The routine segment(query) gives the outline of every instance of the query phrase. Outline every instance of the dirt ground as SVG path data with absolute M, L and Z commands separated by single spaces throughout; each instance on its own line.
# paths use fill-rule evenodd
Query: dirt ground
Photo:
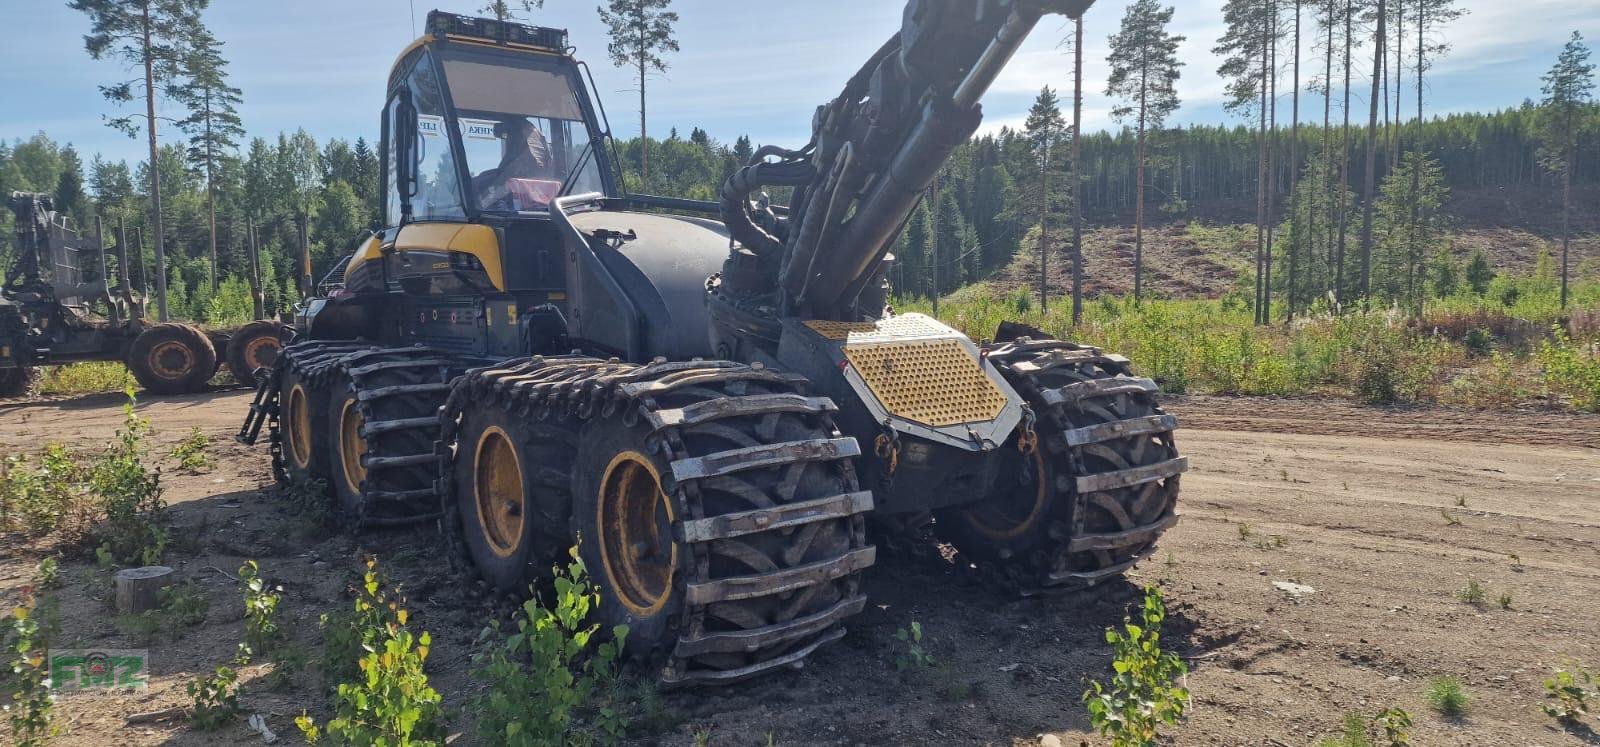
M 1182 521 L 1129 580 L 1085 594 L 1005 599 L 949 561 L 884 553 L 868 577 L 869 605 L 842 642 L 817 652 L 803 669 L 728 689 L 664 695 L 668 718 L 636 743 L 685 746 L 706 732 L 709 744 L 1039 744 L 1043 735 L 1093 743 L 1079 699 L 1085 677 L 1106 678 L 1110 664 L 1103 629 L 1120 621 L 1139 584 L 1161 583 L 1171 606 L 1164 639 L 1191 661 L 1192 711 L 1166 742 L 1181 745 L 1309 745 L 1337 731 L 1343 714 L 1402 706 L 1417 720 L 1412 739 L 1418 745 L 1575 745 L 1600 743 L 1593 735 L 1561 731 L 1538 708 L 1552 668 L 1600 661 L 1600 417 L 1533 413 L 1485 414 L 1439 409 L 1382 410 L 1335 401 L 1194 398 L 1168 402 L 1185 425 L 1179 442 L 1194 467 L 1183 481 Z M 262 744 L 242 723 L 211 734 L 192 733 L 182 722 L 124 727 L 124 716 L 185 704 L 185 682 L 231 659 L 244 627 L 238 585 L 228 577 L 249 557 L 286 590 L 281 615 L 309 657 L 320 651 L 317 616 L 348 604 L 340 593 L 370 551 L 408 595 L 415 624 L 435 634 L 428 670 L 454 715 L 455 744 L 471 744 L 471 644 L 489 612 L 443 567 L 432 528 L 344 537 L 313 531 L 268 494 L 267 451 L 231 442 L 249 396 L 230 391 L 142 402 L 163 451 L 198 426 L 213 438 L 214 470 L 191 476 L 166 463 L 164 481 L 178 545 L 167 561 L 206 590 L 211 608 L 203 625 L 152 640 L 151 686 L 136 695 L 64 697 L 56 711 L 63 745 Z M 120 419 L 119 397 L 107 395 L 0 407 L 0 451 L 32 451 L 53 440 L 86 449 L 109 439 Z M 109 574 L 77 560 L 62 563 L 63 646 L 134 648 L 143 645 L 119 627 L 107 601 Z M 290 743 L 298 742 L 292 718 L 325 705 L 314 674 L 272 686 L 264 666 L 244 669 L 241 703 Z M 1430 711 L 1423 694 L 1431 677 L 1460 676 L 1472 697 L 1464 720 L 1447 720 Z M 896 672 L 894 630 L 920 620 L 937 665 L 927 670 Z M 13 604 L 39 555 L 39 548 L 7 544 L 0 553 L 0 603 Z M 1456 598 L 1469 579 L 1479 581 L 1490 601 L 1479 607 Z M 1273 586 L 1282 580 L 1315 589 L 1296 598 Z M 1494 603 L 1502 593 L 1512 595 L 1509 610 Z

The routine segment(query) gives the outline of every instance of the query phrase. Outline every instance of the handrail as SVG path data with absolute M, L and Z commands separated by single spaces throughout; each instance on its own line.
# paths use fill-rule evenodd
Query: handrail
M 625 325 L 625 353 L 629 360 L 645 360 L 642 338 L 642 317 L 631 298 L 599 257 L 589 240 L 571 221 L 567 213 L 569 206 L 585 203 L 598 203 L 607 198 L 599 191 L 557 198 L 551 205 L 551 218 L 566 239 L 573 243 L 576 256 L 586 263 L 600 280 L 610 298 L 622 309 Z M 575 337 L 584 338 L 586 296 L 580 282 L 569 282 L 569 294 Z

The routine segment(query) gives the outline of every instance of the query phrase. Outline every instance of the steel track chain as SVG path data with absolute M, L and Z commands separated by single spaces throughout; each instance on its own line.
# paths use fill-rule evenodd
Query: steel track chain
M 689 546 L 691 572 L 677 624 L 679 639 L 661 669 L 663 681 L 669 685 L 733 683 L 781 666 L 798 666 L 814 648 L 843 636 L 841 621 L 864 607 L 859 573 L 873 562 L 874 548 L 867 544 L 865 514 L 871 508 L 870 493 L 858 490 L 850 451 L 827 452 L 842 441 L 832 419 L 833 403 L 803 396 L 803 378 L 727 361 L 655 361 L 645 366 L 573 355 L 524 358 L 470 371 L 458 379 L 442 409 L 441 469 L 436 491 L 441 495 L 445 541 L 454 562 L 470 568 L 470 560 L 458 538 L 463 519 L 451 494 L 454 479 L 453 448 L 467 404 L 488 401 L 522 417 L 581 421 L 618 415 L 626 427 L 644 421 L 652 428 L 647 443 L 674 464 L 673 476 L 664 476 L 662 489 L 674 499 L 692 536 L 678 538 Z M 787 465 L 801 459 L 833 461 L 848 490 L 846 495 L 712 517 L 705 514 L 703 484 L 722 470 L 743 468 L 733 462 L 766 458 Z M 846 520 L 849 551 L 824 562 L 737 578 L 713 578 L 710 571 L 713 543 L 733 534 L 775 531 L 804 536 L 807 523 Z M 778 445 L 771 455 L 739 448 L 712 455 L 693 455 L 683 436 L 689 424 L 747 415 L 753 412 L 813 415 L 828 438 Z M 810 594 L 813 586 L 842 580 L 841 601 L 822 612 L 734 633 L 707 631 L 708 609 L 731 583 L 749 596 Z M 755 382 L 789 394 L 766 395 L 763 401 L 732 395 L 699 403 L 700 410 L 662 408 L 660 397 L 688 386 L 720 388 L 737 381 Z M 784 652 L 729 671 L 697 667 L 696 658 L 710 652 L 758 653 L 765 648 Z
M 1043 450 L 1043 458 L 1063 460 L 1066 468 L 1055 469 L 1057 484 L 1048 489 L 1066 492 L 1071 505 L 1064 518 L 1058 511 L 1048 527 L 1049 544 L 1020 563 L 978 564 L 982 569 L 1025 595 L 1049 591 L 1087 588 L 1120 575 L 1154 550 L 1155 539 L 1176 521 L 1177 476 L 1188 466 L 1184 457 L 1178 457 L 1170 435 L 1178 423 L 1154 404 L 1158 387 L 1149 379 L 1134 377 L 1127 358 L 1065 341 L 1023 338 L 986 348 L 985 355 L 1032 408 L 1040 430 L 1034 448 Z M 1092 531 L 1085 525 L 1091 504 L 1116 505 L 1124 515 L 1130 507 L 1118 504 L 1117 491 L 1139 490 L 1140 515 L 1157 514 L 1148 523 L 1125 526 L 1114 532 Z M 1121 459 L 1138 464 L 1143 441 L 1160 442 L 1173 458 L 1113 471 L 1093 470 L 1090 449 L 1111 450 Z M 1041 380 L 1051 374 L 1067 374 L 1079 382 L 1052 387 Z M 1094 555 L 1096 568 L 1086 569 L 1076 567 L 1086 554 Z M 1129 419 L 1119 418 L 1129 408 L 1152 413 Z M 1155 501 L 1155 511 L 1148 508 L 1147 501 Z M 1133 408 L 1129 399 L 1141 400 Z

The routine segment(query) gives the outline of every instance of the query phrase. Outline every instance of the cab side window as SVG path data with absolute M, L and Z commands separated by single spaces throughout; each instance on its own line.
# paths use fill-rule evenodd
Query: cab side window
M 411 134 L 415 141 L 417 193 L 411 200 L 413 218 L 418 221 L 439 220 L 466 220 L 462 186 L 459 182 L 457 165 L 452 154 L 446 123 L 443 96 L 430 54 L 425 50 L 411 70 L 405 82 L 417 112 L 417 131 Z M 398 219 L 398 205 L 390 211 L 390 221 Z M 389 159 L 391 165 L 390 182 L 393 182 L 393 152 Z M 392 131 L 391 140 L 408 135 Z M 391 191 L 390 200 L 397 203 L 399 197 Z

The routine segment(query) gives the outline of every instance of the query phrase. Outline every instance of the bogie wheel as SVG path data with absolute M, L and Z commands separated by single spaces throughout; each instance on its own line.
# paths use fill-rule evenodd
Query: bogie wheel
M 439 438 L 439 407 L 448 389 L 450 360 L 434 349 L 416 348 L 377 348 L 347 355 L 329 375 L 329 405 L 320 422 L 330 446 L 330 481 L 343 524 L 352 529 L 403 525 L 438 517 L 439 501 L 435 486 L 440 470 L 435 441 Z
M 511 416 L 503 407 L 474 405 L 464 415 L 455 458 L 453 491 L 467 551 L 482 578 L 501 594 L 521 595 L 551 568 L 572 544 L 568 522 L 570 510 L 570 481 L 576 435 L 571 427 Z
M 854 441 L 837 439 L 829 421 L 798 408 L 740 416 L 720 417 L 662 433 L 645 417 L 628 423 L 629 403 L 616 416 L 592 418 L 580 430 L 572 482 L 574 525 L 578 530 L 580 556 L 602 590 L 599 614 L 603 629 L 627 624 L 629 656 L 653 666 L 666 662 L 662 678 L 672 684 L 731 682 L 794 661 L 844 632 L 833 623 L 861 608 L 857 571 L 873 561 L 860 513 L 866 506 L 846 457 L 854 454 Z M 781 402 L 790 388 L 747 380 L 720 384 L 674 388 L 655 395 L 649 408 L 659 412 L 708 412 L 749 402 Z
M 1176 499 L 1186 460 L 1178 455 L 1172 434 L 1177 421 L 1158 407 L 1154 382 L 1129 375 L 1126 359 L 1061 341 L 1023 339 L 989 348 L 988 358 L 1027 401 L 1034 421 L 1011 436 L 997 480 L 982 500 L 939 512 L 935 531 L 1007 586 L 1026 592 L 1049 588 L 1084 588 L 1114 578 L 1152 551 L 1159 535 L 1177 521 Z
M 218 367 L 215 347 L 205 334 L 193 326 L 179 323 L 161 323 L 143 331 L 134 341 L 129 350 L 127 365 L 144 389 L 154 394 L 181 394 L 202 391 Z
M 603 631 L 628 625 L 624 656 L 655 672 L 669 685 L 726 684 L 784 667 L 799 667 L 809 652 L 844 635 L 840 622 L 864 608 L 860 572 L 873 563 L 875 549 L 867 544 L 864 514 L 872 508 L 870 493 L 858 489 L 851 458 L 860 454 L 855 440 L 841 437 L 831 420 L 835 407 L 829 399 L 804 395 L 802 378 L 728 361 L 630 363 L 566 356 L 513 360 L 460 377 L 443 409 L 444 443 L 454 444 L 454 458 L 443 463 L 442 482 L 454 491 L 445 503 L 445 526 L 465 537 L 466 554 L 497 591 L 521 591 L 574 546 L 601 598 L 593 618 Z
M 22 397 L 31 394 L 34 386 L 38 379 L 38 370 L 30 366 L 18 366 L 9 368 L 0 368 L 0 397 Z
M 255 372 L 262 368 L 272 368 L 282 347 L 280 340 L 282 325 L 270 320 L 258 320 L 242 326 L 231 336 L 226 349 L 227 365 L 232 376 L 238 383 L 248 386 L 255 386 Z
M 326 410 L 328 395 L 325 389 L 305 380 L 294 367 L 290 367 L 283 373 L 278 402 L 284 472 L 279 478 L 290 481 L 303 480 L 326 480 L 329 476 L 329 442 L 319 425 Z
M 367 470 L 362 460 L 369 450 L 361 429 L 365 421 L 357 395 L 347 379 L 340 378 L 333 391 L 323 428 L 326 433 L 329 446 L 331 482 L 338 509 L 343 517 L 349 518 L 357 516 L 361 506 L 363 486 L 367 478 Z

